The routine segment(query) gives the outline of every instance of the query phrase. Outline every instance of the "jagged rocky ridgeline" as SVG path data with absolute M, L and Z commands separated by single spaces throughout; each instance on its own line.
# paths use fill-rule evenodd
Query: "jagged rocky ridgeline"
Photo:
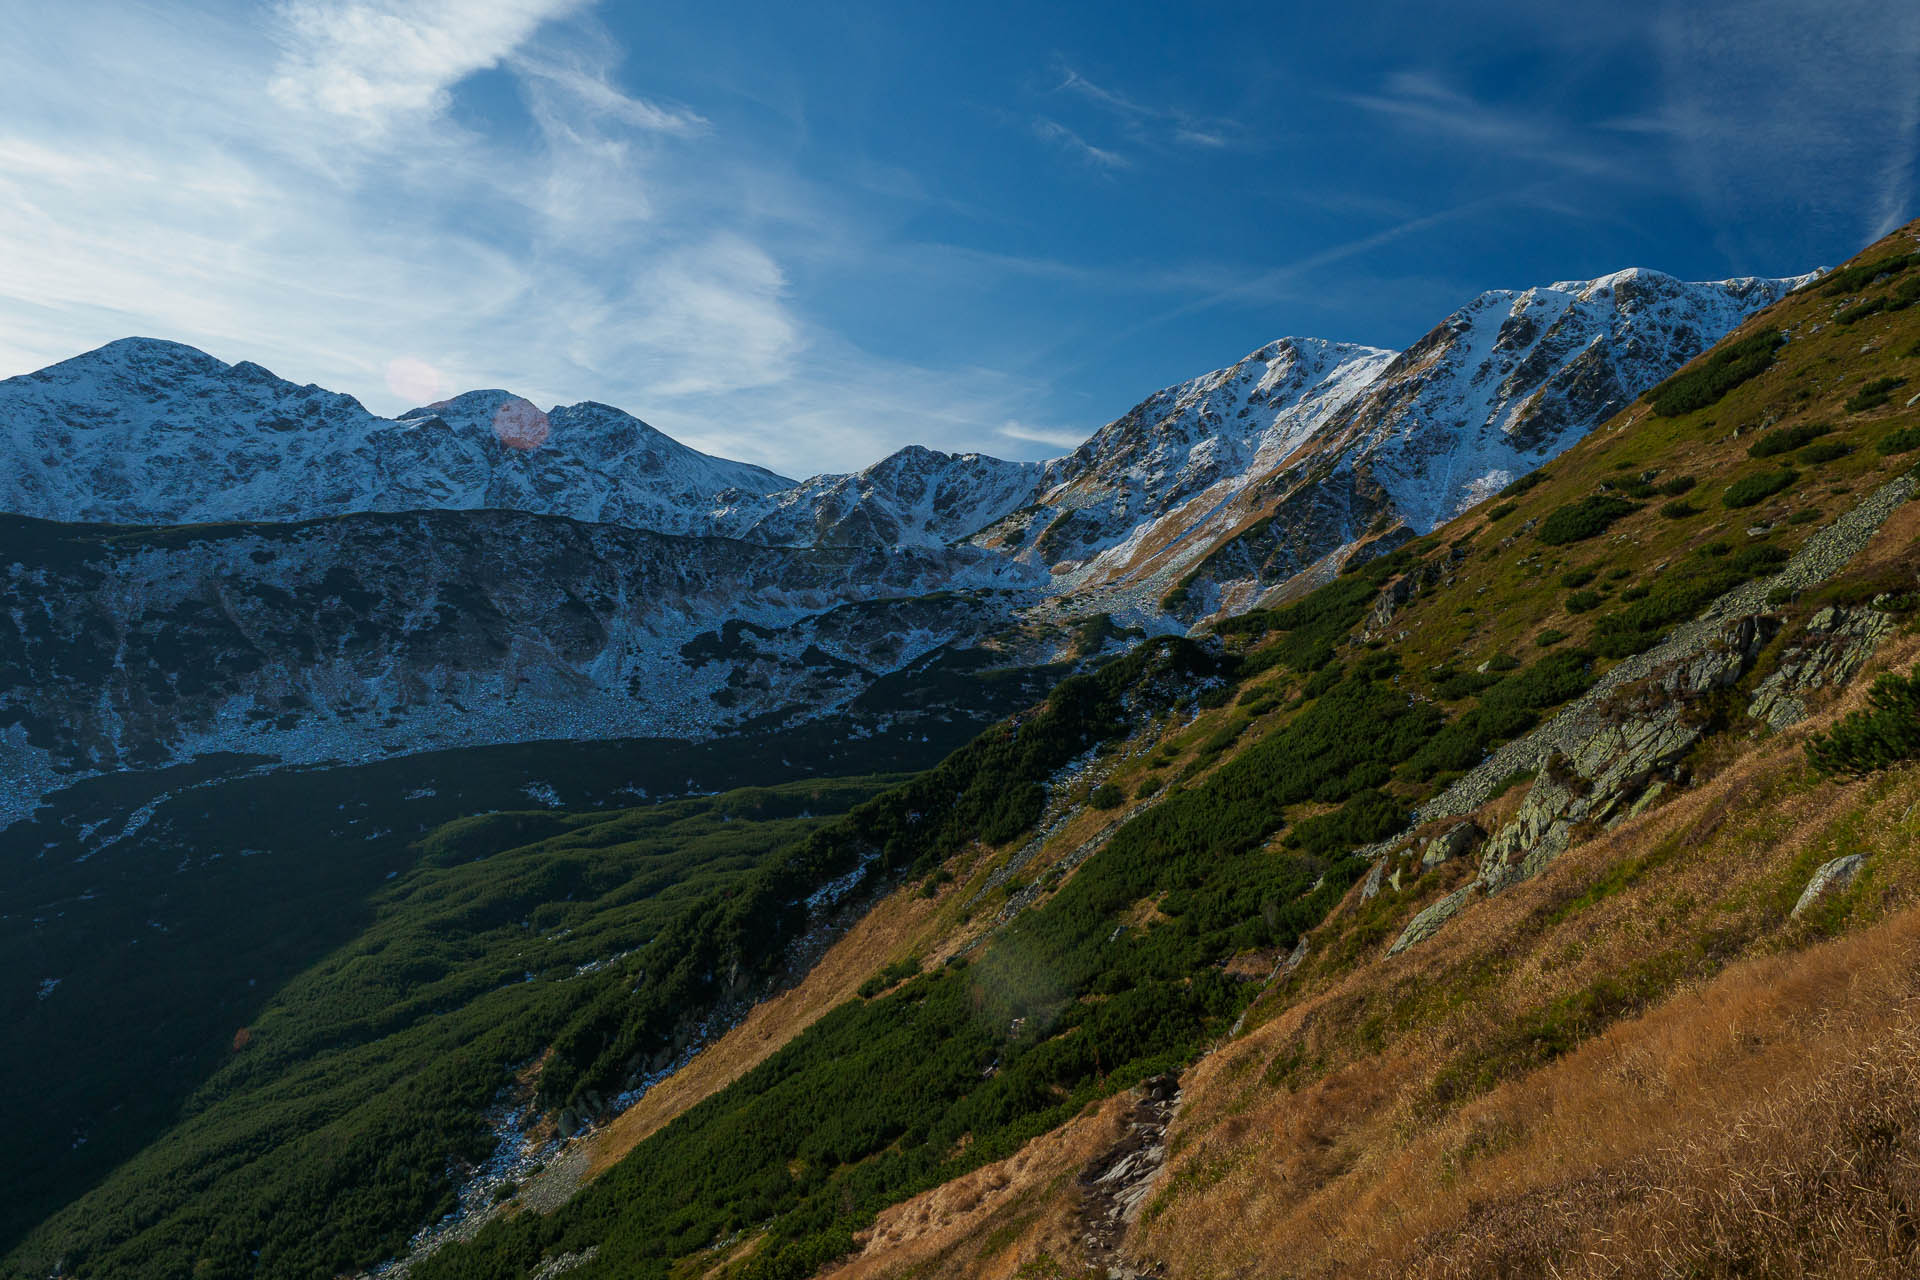
M 1208 613 L 1245 607 L 1302 572 L 1337 562 L 1359 538 L 1396 526 L 1423 531 L 1559 451 L 1800 280 L 1737 280 L 1697 285 L 1635 269 L 1586 282 L 1483 294 L 1403 353 L 1296 337 L 1268 344 L 1230 367 L 1154 394 L 1069 456 L 1043 465 L 909 447 L 858 473 L 793 480 L 694 451 L 617 409 L 590 402 L 544 410 L 502 390 L 475 391 L 386 420 L 349 397 L 162 340 L 128 339 L 0 385 L 0 509 L 15 514 L 0 572 L 0 669 L 18 674 L 0 693 L 0 822 L 74 776 L 238 750 L 309 761 L 413 751 L 451 725 L 472 742 L 557 736 L 714 735 L 769 715 L 791 719 L 842 710 L 934 652 L 972 652 L 960 665 L 1035 665 L 1125 642 L 1117 631 L 1086 641 L 1069 624 L 1103 612 L 1145 632 L 1183 629 Z M 54 529 L 32 521 L 222 527 L 114 534 Z

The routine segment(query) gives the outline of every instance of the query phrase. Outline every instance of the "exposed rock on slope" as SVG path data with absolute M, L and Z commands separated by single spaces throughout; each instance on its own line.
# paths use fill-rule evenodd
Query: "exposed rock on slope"
M 1567 849 L 1580 828 L 1613 826 L 1651 806 L 1683 779 L 1680 764 L 1710 726 L 1701 704 L 1710 693 L 1736 685 L 1780 629 L 1780 621 L 1765 610 L 1768 592 L 1813 587 L 1838 572 L 1917 486 L 1914 476 L 1903 475 L 1888 483 L 1832 526 L 1811 537 L 1778 576 L 1734 588 L 1662 644 L 1611 669 L 1595 688 L 1532 733 L 1514 740 L 1422 809 L 1426 818 L 1464 813 L 1490 799 L 1499 781 L 1521 770 L 1539 769 L 1514 817 L 1491 836 L 1480 850 L 1476 877 L 1414 916 L 1388 951 L 1393 955 L 1431 936 L 1477 894 L 1494 893 L 1536 875 Z M 1818 612 L 1756 692 L 1750 713 L 1781 729 L 1807 714 L 1802 695 L 1858 671 L 1893 626 L 1874 611 L 1826 608 Z M 1394 855 L 1394 840 L 1382 846 L 1382 862 Z
M 1329 426 L 1329 444 L 1344 466 L 1367 470 L 1388 494 L 1396 514 L 1423 533 L 1554 455 L 1763 308 L 1812 277 L 1686 283 L 1659 272 L 1633 268 L 1584 282 L 1562 282 L 1521 292 L 1492 290 L 1456 312 L 1402 355 Z
M 1102 429 L 1068 457 L 1049 464 L 1030 505 L 981 535 L 978 541 L 1039 563 L 1079 569 L 1072 581 L 1092 580 L 1141 556 L 1162 553 L 1255 478 L 1294 454 L 1334 413 L 1361 392 L 1394 357 L 1378 348 L 1306 338 L 1284 338 L 1260 348 L 1234 365 L 1157 393 Z

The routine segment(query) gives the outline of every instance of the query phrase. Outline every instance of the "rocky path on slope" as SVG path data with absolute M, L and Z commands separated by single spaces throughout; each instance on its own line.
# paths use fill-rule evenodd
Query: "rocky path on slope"
M 1120 1249 L 1128 1228 L 1136 1221 L 1166 1160 L 1165 1132 L 1178 1107 L 1181 1094 L 1177 1075 L 1167 1074 L 1145 1080 L 1133 1090 L 1133 1105 L 1121 1140 L 1087 1164 L 1077 1178 L 1079 1230 L 1090 1265 L 1110 1280 L 1144 1280 L 1165 1275 L 1164 1263 L 1141 1269 L 1124 1260 Z

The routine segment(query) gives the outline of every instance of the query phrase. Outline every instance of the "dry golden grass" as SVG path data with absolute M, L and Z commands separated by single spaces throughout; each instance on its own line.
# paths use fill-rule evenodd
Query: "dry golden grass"
M 1913 1276 L 1920 1268 L 1920 910 L 1907 909 L 1877 927 L 1794 955 L 1758 957 L 1585 1045 L 1556 1066 L 1493 1092 L 1405 1150 L 1353 1209 L 1376 1223 L 1342 1248 L 1366 1255 L 1370 1273 L 1400 1276 Z
M 1097 1108 L 1026 1144 L 1014 1155 L 884 1211 L 862 1239 L 862 1251 L 827 1273 L 839 1280 L 877 1280 L 909 1277 L 918 1280 L 1008 1280 L 1023 1266 L 1042 1256 L 1062 1264 L 1064 1274 L 1078 1274 L 1081 1254 L 1074 1177 L 1093 1157 L 1110 1147 L 1124 1133 L 1132 1099 L 1124 1094 L 1108 1099 Z
M 1799 754 L 1809 725 L 1761 743 L 1675 802 L 1573 849 L 1539 878 L 1472 907 L 1435 939 L 1398 957 L 1316 975 L 1310 965 L 1271 1000 L 1287 1005 L 1256 1031 L 1204 1058 L 1188 1076 L 1166 1187 L 1133 1243 L 1179 1276 L 1912 1275 L 1920 1198 L 1920 1061 L 1920 774 L 1911 772 L 1852 787 L 1811 783 Z M 1660 975 L 1648 1008 L 1529 1070 L 1525 1045 L 1491 1084 L 1458 1101 L 1438 1087 L 1459 1065 L 1488 1059 L 1521 1020 L 1637 966 Z M 1852 920 L 1881 922 L 1832 942 L 1784 916 L 1808 871 L 1839 851 L 1872 855 L 1851 903 Z M 1907 664 L 1920 644 L 1910 636 L 1889 644 L 1876 666 Z M 1659 850 L 1666 855 L 1623 884 L 1606 877 Z M 1821 721 L 1859 702 L 1867 682 L 1859 679 Z

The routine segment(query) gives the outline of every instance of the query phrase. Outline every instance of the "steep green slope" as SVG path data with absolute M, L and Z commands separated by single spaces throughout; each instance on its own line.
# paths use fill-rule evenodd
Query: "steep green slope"
M 1189 698 L 1215 665 L 1191 645 L 1169 640 L 1058 686 L 1043 712 L 981 736 L 936 768 L 858 805 L 839 823 L 794 819 L 746 825 L 753 810 L 799 795 L 815 814 L 858 800 L 868 784 L 797 784 L 755 796 L 676 802 L 613 816 L 537 814 L 456 822 L 410 850 L 389 847 L 369 866 L 395 883 L 371 896 L 372 922 L 341 950 L 286 985 L 248 1026 L 243 1048 L 230 1028 L 220 1040 L 233 1058 L 187 1101 L 185 1121 L 28 1239 L 9 1261 L 16 1274 L 40 1274 L 59 1260 L 80 1274 L 326 1275 L 389 1258 L 450 1202 L 449 1159 L 474 1160 L 488 1144 L 483 1118 L 499 1092 L 544 1049 L 524 1089 L 551 1111 L 599 1112 L 610 1098 L 682 1054 L 702 1024 L 729 1016 L 786 973 L 793 944 L 821 920 L 809 901 L 836 879 L 857 899 L 911 864 L 932 865 L 982 827 L 1014 833 L 1034 821 L 1043 798 L 1039 786 L 1003 787 L 1007 777 L 1042 778 L 1129 723 L 1129 703 Z M 525 984 L 521 952 L 541 926 L 574 932 Z M 266 792 L 228 816 L 238 829 L 274 818 L 260 803 L 293 782 L 270 774 Z M 337 907 L 350 908 L 358 859 L 335 870 Z M 277 910 L 229 882 L 226 910 Z M 911 759 L 911 751 L 880 737 L 851 750 Z M 345 834 L 327 824 L 304 834 L 318 855 Z M 229 956 L 187 951 L 230 982 Z M 694 769 L 703 752 L 691 749 L 661 761 L 665 768 Z M 294 941 L 294 955 L 339 927 L 337 919 Z M 155 852 L 178 849 L 179 832 L 163 833 Z M 175 958 L 161 985 L 191 973 Z M 828 742 L 814 764 L 850 751 Z M 778 738 L 752 741 L 760 751 L 781 750 Z
M 400 1251 L 416 1227 L 454 1208 L 448 1161 L 480 1162 L 497 1142 L 484 1120 L 513 1070 L 533 1061 L 570 1020 L 608 988 L 626 991 L 683 959 L 672 940 L 717 899 L 739 890 L 772 854 L 886 785 L 880 780 L 802 783 L 590 816 L 534 811 L 462 819 L 422 840 L 417 862 L 368 896 L 365 927 L 276 992 L 229 1042 L 225 1063 L 188 1099 L 181 1122 L 92 1193 L 42 1227 L 13 1259 L 22 1274 L 45 1274 L 55 1258 L 90 1275 L 329 1274 Z
M 882 681 L 848 714 L 784 727 L 776 723 L 712 741 L 541 742 L 434 752 L 371 764 L 275 770 L 265 758 L 218 756 L 175 769 L 107 774 L 69 787 L 28 820 L 0 832 L 0 971 L 20 975 L 0 999 L 0 1038 L 33 1049 L 0 1057 L 0 1123 L 11 1136 L 20 1189 L 0 1203 L 0 1255 L 36 1222 L 79 1195 L 175 1122 L 186 1099 L 224 1063 L 233 1037 L 287 981 L 365 928 L 373 917 L 370 896 L 415 863 L 420 834 L 460 815 L 546 803 L 584 810 L 794 779 L 927 767 L 971 738 L 981 724 L 1029 703 L 1060 678 L 1051 668 L 982 669 L 973 655 L 940 650 L 915 663 L 912 679 Z M 892 718 L 905 700 L 923 714 Z

